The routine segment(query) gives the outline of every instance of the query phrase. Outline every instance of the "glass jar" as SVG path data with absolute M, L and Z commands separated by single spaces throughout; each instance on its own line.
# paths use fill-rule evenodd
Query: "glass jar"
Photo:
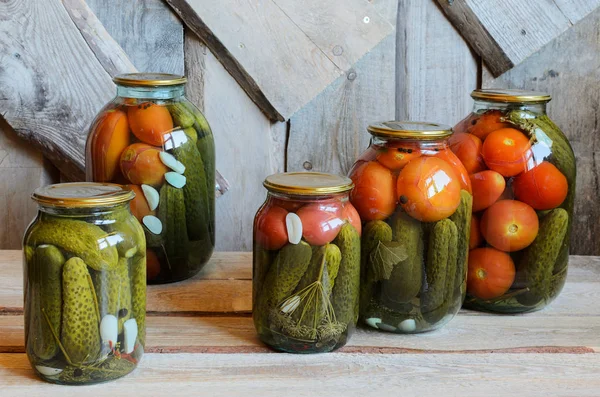
M 472 96 L 475 100 L 473 112 L 455 127 L 455 134 L 450 140 L 450 147 L 467 167 L 473 186 L 473 231 L 470 241 L 469 267 L 466 307 L 504 313 L 517 313 L 538 310 L 550 303 L 560 292 L 566 280 L 575 189 L 576 167 L 573 151 L 565 135 L 546 115 L 546 104 L 552 99 L 549 95 L 526 91 L 489 89 L 473 91 Z
M 266 178 L 264 185 L 268 191 L 266 201 L 258 211 L 254 221 L 253 274 L 253 320 L 261 341 L 277 350 L 294 353 L 328 352 L 345 345 L 357 323 L 360 274 L 360 238 L 361 226 L 358 214 L 348 199 L 348 194 L 353 185 L 350 179 L 329 174 L 309 172 L 275 174 Z
M 86 155 L 86 172 L 88 181 L 117 183 L 125 185 L 137 194 L 131 205 L 132 212 L 143 225 L 148 247 L 148 282 L 154 284 L 173 282 L 189 278 L 198 273 L 211 256 L 214 247 L 215 211 L 215 150 L 212 132 L 204 116 L 184 95 L 185 78 L 177 75 L 137 73 L 118 76 L 114 80 L 117 85 L 117 96 L 102 109 L 92 124 L 87 142 Z
M 134 370 L 143 355 L 145 338 L 146 278 L 146 245 L 142 228 L 130 211 L 129 204 L 135 193 L 116 184 L 78 183 L 65 183 L 38 188 L 32 196 L 39 206 L 38 214 L 26 231 L 23 242 L 24 252 L 24 295 L 25 349 L 31 365 L 42 379 L 58 384 L 91 384 L 119 378 Z
M 362 220 L 361 292 L 360 305 L 361 321 L 376 329 L 398 333 L 416 333 L 440 328 L 458 312 L 464 299 L 472 198 L 470 181 L 462 163 L 448 148 L 447 139 L 452 133 L 450 127 L 431 123 L 391 121 L 369 125 L 368 130 L 372 136 L 370 145 L 355 163 L 349 174 L 355 185 L 350 197 Z

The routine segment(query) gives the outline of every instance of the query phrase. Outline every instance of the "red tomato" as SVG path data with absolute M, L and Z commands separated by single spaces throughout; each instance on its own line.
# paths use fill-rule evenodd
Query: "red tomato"
M 393 171 L 399 171 L 411 160 L 421 156 L 421 152 L 419 148 L 412 145 L 391 144 L 391 145 L 383 147 L 377 151 L 377 161 L 388 168 Z
M 487 169 L 481 155 L 482 141 L 475 135 L 464 133 L 454 133 L 449 139 L 448 143 L 452 151 L 460 160 L 464 166 L 468 174 L 475 173 Z
M 308 204 L 299 209 L 296 214 L 298 215 L 302 223 L 303 237 L 308 243 L 314 246 L 322 246 L 334 240 L 344 222 L 341 215 L 341 210 L 339 206 L 337 211 L 331 211 L 335 207 L 329 206 L 324 206 L 318 202 L 312 204 Z
M 451 165 L 459 179 L 460 184 L 462 188 L 472 194 L 472 188 L 470 179 L 467 171 L 464 166 L 460 160 L 451 150 L 447 149 L 443 149 L 438 152 L 434 152 L 434 157 L 437 157 L 445 161 Z
M 506 293 L 515 280 L 515 266 L 509 254 L 492 248 L 477 248 L 469 252 L 468 265 L 467 288 L 467 292 L 471 295 L 477 298 L 486 300 L 496 298 Z
M 530 205 L 537 210 L 547 210 L 555 208 L 562 204 L 568 193 L 568 182 L 565 176 L 551 163 L 545 161 L 540 164 L 518 176 L 513 183 L 513 187 L 516 198 Z
M 357 231 L 360 236 L 362 233 L 362 226 L 360 217 L 358 213 L 354 207 L 349 201 L 343 205 L 342 209 L 342 213 L 341 215 L 342 219 L 348 221 Z
M 305 202 L 298 201 L 278 198 L 272 198 L 272 204 L 279 207 L 283 208 L 288 211 L 293 212 L 294 212 L 305 204 Z
M 382 220 L 390 216 L 394 211 L 396 207 L 395 178 L 391 171 L 376 161 L 372 161 L 360 164 L 354 167 L 350 174 L 350 178 L 354 181 L 355 187 L 350 195 L 350 200 L 363 221 L 378 220 Z
M 461 185 L 452 166 L 440 158 L 423 156 L 408 163 L 399 174 L 397 184 L 397 192 L 400 204 L 407 214 L 420 221 L 433 222 L 446 218 L 454 213 L 460 202 Z
M 473 213 L 471 220 L 470 236 L 469 245 L 469 249 L 473 249 L 478 247 L 483 244 L 483 237 L 480 230 L 480 219 Z
M 477 120 L 482 116 L 480 115 L 475 113 L 471 113 L 471 114 L 459 122 L 453 127 L 453 131 L 456 133 L 464 133 L 468 131 L 469 127 L 471 127 L 477 123 Z
M 482 155 L 487 166 L 491 169 L 498 172 L 504 176 L 509 177 L 517 175 L 525 171 L 527 162 L 531 155 L 531 146 L 529 138 L 521 132 L 513 128 L 504 128 L 490 133 L 483 144 Z
M 288 237 L 286 223 L 286 218 L 288 211 L 278 206 L 270 205 L 261 209 L 255 222 L 255 238 L 259 244 L 268 250 L 277 250 L 283 247 L 288 241 Z
M 537 235 L 539 228 L 539 221 L 535 210 L 530 206 L 522 202 L 514 200 L 502 200 L 495 203 L 486 210 L 483 215 L 481 221 L 481 232 L 487 242 L 494 247 L 500 250 L 511 252 L 520 250 L 530 245 L 534 240 Z
M 511 127 L 511 124 L 502 121 L 503 114 L 498 110 L 489 110 L 477 118 L 471 119 L 471 126 L 467 127 L 467 132 L 472 134 L 484 141 L 490 133 L 500 129 L 507 128 Z
M 473 212 L 480 211 L 490 206 L 499 199 L 505 190 L 506 184 L 504 177 L 500 174 L 491 170 L 486 170 L 481 172 L 473 174 L 470 177 L 473 190 Z

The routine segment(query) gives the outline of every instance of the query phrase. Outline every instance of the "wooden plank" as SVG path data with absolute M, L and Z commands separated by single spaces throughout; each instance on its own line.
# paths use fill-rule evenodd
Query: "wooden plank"
M 398 30 L 396 103 L 397 107 L 396 117 L 401 120 L 429 121 L 453 125 L 471 111 L 472 101 L 469 94 L 477 87 L 478 62 L 468 45 L 433 1 L 399 0 L 399 26 L 404 27 Z
M 161 0 L 132 0 L 128 1 L 116 0 L 85 0 L 111 36 L 119 43 L 138 70 L 144 72 L 158 72 L 184 74 L 184 39 L 182 23 L 171 9 Z
M 589 204 L 597 202 L 599 189 L 600 165 L 598 146 L 600 142 L 599 128 L 600 122 L 600 93 L 597 89 L 597 83 L 600 78 L 600 22 L 600 10 L 596 10 L 591 15 L 517 67 L 496 79 L 488 71 L 484 71 L 483 80 L 483 87 L 498 87 L 519 88 L 547 92 L 554 97 L 548 106 L 548 113 L 570 140 L 574 150 L 578 168 L 574 217 L 574 226 L 571 241 L 571 253 L 586 255 L 600 255 L 600 225 L 597 221 L 600 217 L 600 207 Z
M 319 0 L 304 1 L 301 6 L 285 0 L 250 1 L 224 0 L 217 3 L 209 0 L 167 0 L 187 25 L 202 39 L 251 98 L 272 120 L 284 121 L 312 99 L 345 71 L 349 66 L 390 33 L 391 27 L 365 0 L 348 0 L 330 1 L 325 5 Z
M 394 119 L 396 108 L 395 88 L 396 74 L 396 34 L 391 34 L 367 54 L 345 75 L 339 78 L 323 92 L 291 118 L 287 155 L 287 171 L 311 170 L 342 174 L 347 174 L 355 160 L 368 145 L 370 135 L 366 131 L 366 127 L 373 121 Z M 382 16 L 395 26 L 397 17 L 398 2 L 394 0 L 374 0 L 373 4 Z
M 483 353 L 525 353 L 560 352 L 565 353 L 600 352 L 598 333 L 600 325 L 600 316 L 543 316 L 501 316 L 490 314 L 482 316 L 469 316 L 462 312 L 443 328 L 437 331 L 418 335 L 403 335 L 381 332 L 360 325 L 346 346 L 341 351 L 367 354 L 378 353 L 400 354 L 413 353 L 455 353 L 460 352 Z M 268 348 L 259 341 L 251 317 L 149 316 L 147 320 L 147 343 L 144 351 L 152 353 L 229 353 L 268 352 Z M 23 317 L 15 315 L 0 316 L 0 353 L 23 353 L 24 349 Z
M 492 73 L 497 76 L 517 65 L 558 36 L 599 6 L 600 0 L 568 0 L 552 1 L 548 0 L 524 2 L 520 0 L 490 1 L 476 0 L 437 0 L 448 17 L 475 50 L 484 60 Z
M 343 396 L 364 396 L 399 391 L 404 395 L 432 396 L 447 395 L 459 395 L 464 397 L 488 395 L 501 396 L 596 396 L 600 386 L 600 379 L 597 375 L 600 356 L 596 354 L 439 354 L 364 355 L 334 353 L 321 355 L 257 354 L 209 354 L 201 355 L 179 354 L 146 354 L 137 370 L 121 380 L 88 387 L 59 387 L 42 382 L 35 377 L 24 354 L 0 354 L 0 387 L 8 396 L 44 397 L 58 389 L 63 397 L 78 396 L 85 391 L 99 397 L 133 392 L 143 395 L 167 395 L 172 397 L 202 394 L 220 396 L 241 396 L 258 395 L 266 397 L 288 394 L 303 396 L 320 395 L 338 395 L 343 391 Z

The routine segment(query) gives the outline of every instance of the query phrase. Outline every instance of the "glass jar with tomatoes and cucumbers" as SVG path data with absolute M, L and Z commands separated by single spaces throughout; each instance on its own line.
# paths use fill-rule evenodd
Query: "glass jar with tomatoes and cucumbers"
M 453 130 L 448 126 L 432 123 L 392 121 L 369 125 L 368 130 L 372 136 L 371 144 L 356 162 L 349 174 L 355 185 L 350 197 L 362 220 L 362 239 L 360 317 L 365 324 L 380 330 L 399 333 L 417 333 L 439 328 L 452 318 L 459 310 L 465 297 L 467 257 L 471 223 L 472 204 L 471 183 L 465 168 L 446 143 Z
M 529 312 L 543 308 L 560 293 L 566 279 L 575 189 L 576 167 L 573 151 L 565 135 L 546 114 L 546 104 L 552 99 L 549 95 L 526 91 L 486 89 L 473 91 L 472 96 L 475 100 L 474 111 L 455 127 L 455 133 L 450 139 L 450 148 L 461 159 L 469 174 L 473 192 L 473 210 L 469 257 L 466 307 L 505 313 Z
M 114 81 L 117 85 L 117 96 L 102 109 L 92 124 L 87 142 L 86 155 L 86 174 L 89 181 L 118 183 L 126 186 L 136 194 L 131 204 L 131 211 L 143 226 L 147 245 L 147 275 L 149 284 L 168 283 L 186 279 L 196 274 L 210 258 L 214 247 L 215 227 L 214 209 L 215 195 L 215 152 L 213 135 L 205 117 L 184 95 L 185 77 L 167 74 L 134 73 L 117 76 Z
M 349 178 L 313 172 L 275 174 L 266 178 L 264 185 L 268 191 L 267 199 L 257 213 L 254 222 L 253 271 L 253 318 L 256 329 L 261 340 L 276 350 L 295 353 L 311 353 L 331 351 L 345 345 L 356 325 L 358 314 L 360 271 L 360 245 L 361 223 L 357 212 L 349 200 L 349 192 L 354 186 Z

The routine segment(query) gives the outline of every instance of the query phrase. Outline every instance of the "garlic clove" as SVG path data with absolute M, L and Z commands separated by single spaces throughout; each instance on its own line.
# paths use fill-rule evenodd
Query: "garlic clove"
M 142 183 L 141 188 L 148 204 L 150 210 L 153 211 L 158 207 L 160 198 L 159 197 L 159 192 L 154 188 L 153 187 L 148 185 L 143 184 Z
M 44 366 L 40 365 L 36 365 L 36 368 L 38 372 L 45 376 L 54 376 L 60 374 L 63 370 L 61 369 Z
M 416 329 L 416 321 L 413 319 L 408 319 L 401 321 L 398 325 L 399 330 L 403 331 L 404 332 L 414 332 Z
M 181 188 L 185 186 L 186 182 L 186 177 L 182 175 L 175 172 L 169 172 L 165 173 L 165 178 L 168 183 L 173 186 L 177 188 Z
M 152 215 L 147 215 L 142 218 L 142 222 L 150 232 L 156 235 L 158 235 L 162 233 L 163 226 L 161 220 L 156 217 Z
M 291 212 L 286 215 L 286 226 L 288 235 L 288 239 L 291 244 L 297 244 L 301 241 L 303 230 L 302 223 L 300 217 L 296 214 Z
M 379 318 L 368 318 L 367 320 L 366 318 L 366 323 L 370 326 L 374 328 L 378 328 L 378 324 L 379 324 L 383 321 Z
M 287 300 L 283 305 L 281 311 L 286 314 L 291 312 L 295 310 L 299 305 L 301 301 L 300 297 L 296 295 Z
M 100 335 L 103 342 L 108 345 L 112 348 L 116 345 L 118 337 L 118 321 L 117 317 L 111 314 L 106 314 L 102 319 L 100 325 Z
M 397 328 L 393 326 L 386 324 L 382 322 L 382 323 L 377 324 L 377 327 L 382 330 L 390 332 L 397 332 Z
M 124 322 L 123 326 L 124 332 L 124 349 L 126 354 L 130 354 L 134 350 L 138 332 L 137 321 L 133 318 L 132 318 Z
M 185 172 L 185 168 L 184 164 L 179 161 L 171 154 L 163 151 L 159 153 L 160 160 L 164 163 L 163 164 L 177 173 L 182 174 Z

